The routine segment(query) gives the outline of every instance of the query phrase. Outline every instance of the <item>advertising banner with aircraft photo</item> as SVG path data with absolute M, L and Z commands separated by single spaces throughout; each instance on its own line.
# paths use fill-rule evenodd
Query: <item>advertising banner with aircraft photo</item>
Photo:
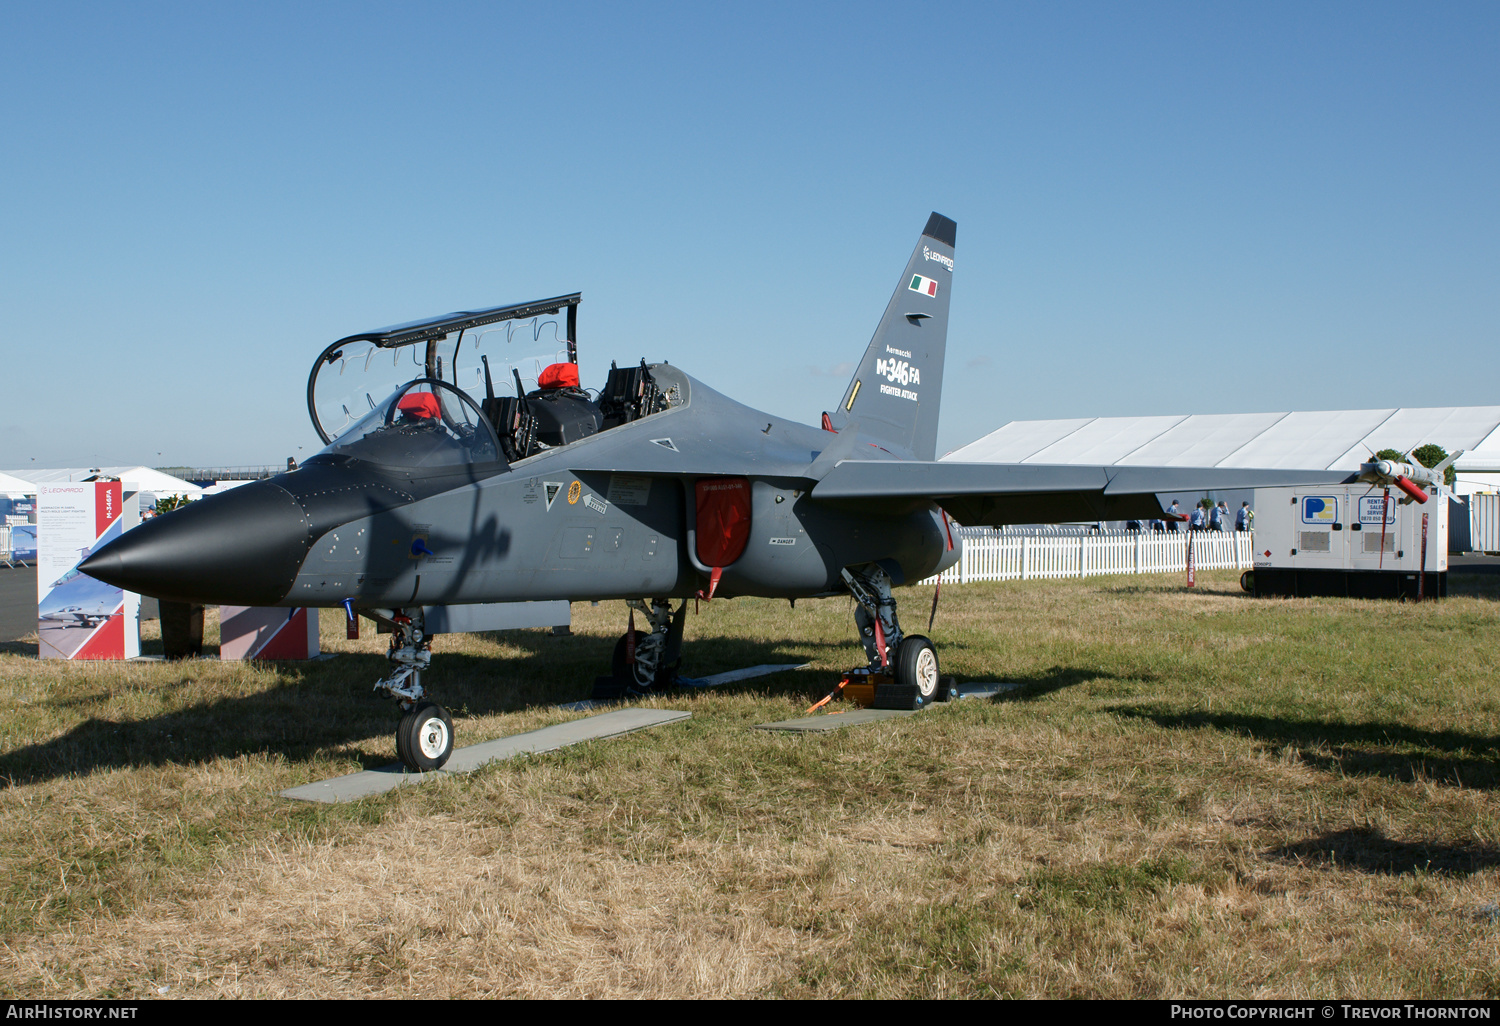
M 28 523 L 10 524 L 10 550 L 12 560 L 33 564 L 37 558 L 37 529 L 35 524 Z
M 121 482 L 98 481 L 39 486 L 37 501 L 37 564 L 39 657 L 44 658 L 85 659 L 119 659 L 139 656 L 139 597 L 78 572 L 78 563 L 101 546 L 118 537 L 134 518 L 125 515 L 125 495 Z

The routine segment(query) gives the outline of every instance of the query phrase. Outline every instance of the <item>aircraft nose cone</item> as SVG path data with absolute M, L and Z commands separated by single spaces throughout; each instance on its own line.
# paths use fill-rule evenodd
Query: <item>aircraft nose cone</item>
M 310 521 L 300 504 L 287 491 L 266 482 L 254 482 L 222 494 L 208 497 L 139 525 L 79 563 L 79 570 L 99 580 L 135 592 L 164 599 L 208 604 L 273 605 L 289 592 L 296 574 L 311 548 Z

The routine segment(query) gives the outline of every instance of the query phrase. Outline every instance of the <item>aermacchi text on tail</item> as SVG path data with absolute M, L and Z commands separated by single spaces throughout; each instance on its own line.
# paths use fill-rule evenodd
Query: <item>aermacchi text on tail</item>
M 598 393 L 581 389 L 577 364 L 577 294 L 419 321 L 340 339 L 318 356 L 308 387 L 310 413 L 326 448 L 293 471 L 205 499 L 141 525 L 87 559 L 80 569 L 108 583 L 170 601 L 268 606 L 344 606 L 390 627 L 392 673 L 376 685 L 406 710 L 397 731 L 397 753 L 413 770 L 442 766 L 454 744 L 451 716 L 428 698 L 420 678 L 431 657 L 432 608 L 543 600 L 626 600 L 648 629 L 620 638 L 613 672 L 637 690 L 670 686 L 680 660 L 684 621 L 693 597 L 854 595 L 854 617 L 869 667 L 894 679 L 891 692 L 916 704 L 933 699 L 939 685 L 938 656 L 930 639 L 903 630 L 892 589 L 938 572 L 958 561 L 960 540 L 951 526 L 1161 517 L 1161 491 L 1329 482 L 1325 473 L 1214 469 L 968 464 L 934 461 L 957 230 L 954 220 L 931 214 L 841 401 L 813 427 L 752 410 L 665 363 L 613 366 Z

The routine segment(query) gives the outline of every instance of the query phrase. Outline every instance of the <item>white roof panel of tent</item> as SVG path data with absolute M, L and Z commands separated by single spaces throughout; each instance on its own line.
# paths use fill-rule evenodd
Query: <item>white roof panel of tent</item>
M 1500 424 L 1482 439 L 1457 462 L 1460 470 L 1471 468 L 1476 471 L 1500 472 Z
M 138 486 L 141 490 L 159 494 L 179 494 L 196 496 L 203 490 L 199 486 L 144 466 L 126 467 L 75 468 L 45 468 L 24 472 L 34 484 L 54 484 L 81 481 L 97 476 L 119 479 L 123 482 Z
M 1367 451 L 1435 443 L 1450 451 L 1467 450 L 1457 466 L 1500 466 L 1500 406 L 1323 411 L 1108 418 L 1012 422 L 943 458 L 954 461 L 1051 463 L 1101 465 L 1237 467 L 1284 469 L 1354 469 L 1369 457 Z
M 1160 436 L 1186 418 L 1182 416 L 1154 416 L 1156 417 L 1099 418 L 1092 421 L 1033 454 L 1024 462 L 1042 464 L 1113 464 Z
M 0 472 L 0 493 L 14 495 L 36 494 L 36 487 L 33 482 L 8 473 Z
M 1461 449 L 1468 453 L 1474 451 L 1500 424 L 1500 407 L 1430 408 L 1401 408 L 1348 451 L 1334 466 L 1340 469 L 1356 469 L 1359 464 L 1368 460 L 1370 451 L 1393 449 L 1404 452 L 1430 441 L 1435 442 L 1451 453 Z
M 1192 415 L 1180 421 L 1171 429 L 1115 462 L 1124 465 L 1147 466 L 1213 466 L 1286 415 L 1282 413 Z
M 1217 466 L 1284 469 L 1329 469 L 1351 445 L 1376 428 L 1396 411 L 1374 410 L 1294 412 L 1279 420 L 1219 462 Z
M 1006 463 L 1021 462 L 1033 454 L 1097 418 L 1028 421 L 1013 421 L 993 432 L 947 455 L 944 459 L 962 462 L 993 462 Z

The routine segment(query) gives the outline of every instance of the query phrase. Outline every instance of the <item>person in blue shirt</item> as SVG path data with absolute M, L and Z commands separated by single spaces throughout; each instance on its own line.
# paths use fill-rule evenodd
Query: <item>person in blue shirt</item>
M 1224 501 L 1220 500 L 1218 504 L 1214 506 L 1210 512 L 1210 530 L 1221 533 L 1224 529 L 1224 520 L 1227 515 L 1227 508 Z
M 1194 507 L 1189 519 L 1189 531 L 1203 531 L 1206 527 L 1206 516 L 1203 507 L 1200 505 Z
M 1251 525 L 1253 521 L 1253 512 L 1250 508 L 1248 502 L 1242 502 L 1242 507 L 1236 512 L 1235 528 L 1237 532 L 1246 532 L 1251 530 Z
M 1181 518 L 1178 499 L 1174 499 L 1167 511 L 1166 526 L 1168 531 L 1174 532 L 1178 531 L 1178 524 Z

